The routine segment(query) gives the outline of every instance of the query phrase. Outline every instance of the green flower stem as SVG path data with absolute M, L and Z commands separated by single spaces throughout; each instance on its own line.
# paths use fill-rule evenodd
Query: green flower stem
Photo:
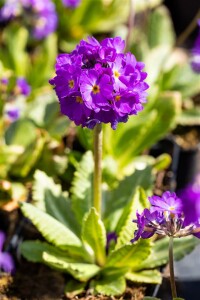
M 170 279 L 172 295 L 172 298 L 177 298 L 177 294 L 176 289 L 174 273 L 174 268 L 173 251 L 173 236 L 170 236 L 169 243 L 169 261 L 170 275 Z
M 93 203 L 95 208 L 100 215 L 101 217 L 101 206 L 102 194 L 101 190 L 102 176 L 102 125 L 97 123 L 94 129 L 94 187 L 93 185 L 94 193 L 94 203 Z

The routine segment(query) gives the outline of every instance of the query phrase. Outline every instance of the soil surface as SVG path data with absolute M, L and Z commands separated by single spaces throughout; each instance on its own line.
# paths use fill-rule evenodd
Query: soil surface
M 5 274 L 1 274 L 0 279 L 0 300 L 60 300 L 64 299 L 69 300 L 97 300 L 95 299 L 102 300 L 142 300 L 144 296 L 144 292 L 145 288 L 132 286 L 128 286 L 124 294 L 120 296 L 116 297 L 111 297 L 100 295 L 94 296 L 86 292 L 78 296 L 68 296 L 64 294 L 64 290 L 67 280 L 66 276 L 47 267 L 43 265 L 39 264 L 34 264 L 23 260 L 20 266 L 18 266 L 17 271 L 14 276 L 10 276 Z

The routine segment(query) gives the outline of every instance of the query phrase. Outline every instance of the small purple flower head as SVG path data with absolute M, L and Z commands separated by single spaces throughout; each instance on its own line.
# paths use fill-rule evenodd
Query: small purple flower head
M 7 273 L 11 273 L 14 272 L 15 268 L 14 262 L 12 256 L 7 252 L 3 252 L 3 246 L 6 238 L 4 233 L 1 230 L 0 232 L 0 269 Z
M 198 35 L 195 42 L 191 52 L 191 66 L 194 72 L 196 73 L 200 73 L 200 18 L 198 21 L 199 30 Z
M 62 0 L 63 5 L 70 8 L 75 8 L 80 5 L 80 1 L 82 0 Z
M 16 86 L 15 88 L 17 92 L 17 94 L 21 94 L 25 96 L 29 96 L 31 89 L 26 80 L 24 79 L 26 78 L 20 77 L 18 78 L 17 78 L 16 82 Z
M 160 235 L 177 237 L 181 237 L 189 235 L 194 235 L 200 239 L 200 218 L 198 217 L 192 219 L 188 217 L 188 211 L 184 210 L 184 206 L 182 200 L 176 196 L 176 194 L 168 191 L 163 193 L 162 197 L 156 196 L 148 197 L 151 204 L 150 210 L 146 209 L 139 215 L 138 211 L 136 215 L 137 219 L 132 221 L 138 224 L 137 225 L 138 229 L 134 232 L 134 237 L 130 242 L 134 242 L 141 238 L 148 238 L 156 234 Z
M 56 67 L 56 76 L 50 80 L 50 84 L 54 85 L 56 93 L 59 99 L 61 106 L 61 111 L 78 125 L 85 127 L 92 128 L 98 123 L 110 123 L 114 130 L 119 122 L 127 122 L 129 116 L 134 115 L 143 109 L 143 104 L 146 100 L 146 91 L 149 87 L 145 81 L 147 74 L 142 71 L 144 64 L 136 61 L 134 55 L 130 53 L 124 54 L 123 51 L 126 43 L 119 37 L 105 39 L 99 43 L 95 38 L 91 37 L 86 41 L 82 40 L 73 52 L 69 54 L 62 54 L 57 57 Z M 77 92 L 81 100 L 76 111 L 72 111 L 73 107 L 72 102 L 75 106 Z M 75 114 L 78 115 L 77 119 Z

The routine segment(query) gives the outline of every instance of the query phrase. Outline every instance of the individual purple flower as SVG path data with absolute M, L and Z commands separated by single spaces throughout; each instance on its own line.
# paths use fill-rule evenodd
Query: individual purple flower
M 81 0 L 62 0 L 63 5 L 70 8 L 75 8 L 80 5 Z
M 108 253 L 110 245 L 114 243 L 115 245 L 117 241 L 117 236 L 116 232 L 112 231 L 112 232 L 107 233 L 107 237 L 106 248 L 106 252 Z
M 5 77 L 1 78 L 0 81 L 1 85 L 7 86 L 9 82 L 9 79 Z
M 174 192 L 171 192 L 167 191 L 163 193 L 162 197 L 156 196 L 155 195 L 151 197 L 148 198 L 150 202 L 151 206 L 151 211 L 158 211 L 171 213 L 175 214 L 179 214 L 181 213 L 183 209 L 183 205 L 181 199 L 178 198 Z
M 200 73 L 200 18 L 198 21 L 198 27 L 199 25 L 198 31 L 199 29 L 198 35 L 195 42 L 191 52 L 191 66 L 194 72 L 196 73 Z
M 19 119 L 20 115 L 20 109 L 17 107 L 13 105 L 11 105 L 5 109 L 5 114 L 6 118 L 10 121 L 8 122 L 13 122 Z
M 29 96 L 31 89 L 25 78 L 21 77 L 18 77 L 16 81 L 16 86 L 15 88 L 18 94 L 21 94 L 25 96 Z
M 95 38 L 91 37 L 86 41 L 82 40 L 70 54 L 63 54 L 58 56 L 55 67 L 56 71 L 56 76 L 50 80 L 50 84 L 54 85 L 56 93 L 62 106 L 61 111 L 73 121 L 77 125 L 81 125 L 92 129 L 98 123 L 111 123 L 112 128 L 116 129 L 118 122 L 127 122 L 129 116 L 136 114 L 143 109 L 143 104 L 146 100 L 146 91 L 148 87 L 147 83 L 144 81 L 147 75 L 143 70 L 144 64 L 137 61 L 132 53 L 123 54 L 125 43 L 120 37 L 105 39 L 99 43 Z M 79 116 L 76 120 L 74 111 L 71 111 L 72 106 L 64 109 L 64 106 L 76 101 L 73 93 L 79 93 L 83 102 L 80 108 L 81 112 L 76 112 Z M 87 107 L 87 113 L 82 115 L 82 107 Z M 65 97 L 68 101 L 64 101 Z
M 176 196 L 176 194 L 168 191 L 163 193 L 162 197 L 156 196 L 148 197 L 151 205 L 150 209 L 145 209 L 140 215 L 137 211 L 136 215 L 137 219 L 132 221 L 137 223 L 138 230 L 135 230 L 134 237 L 130 242 L 134 242 L 141 238 L 145 239 L 150 237 L 155 234 L 174 237 L 174 238 L 187 236 L 192 234 L 199 238 L 200 238 L 200 223 L 199 218 L 194 219 L 189 222 L 187 216 L 187 211 L 184 212 L 182 200 Z
M 1 230 L 0 232 L 0 269 L 7 273 L 11 273 L 14 272 L 15 268 L 14 261 L 11 255 L 7 252 L 3 252 L 3 246 L 6 238 L 4 233 Z

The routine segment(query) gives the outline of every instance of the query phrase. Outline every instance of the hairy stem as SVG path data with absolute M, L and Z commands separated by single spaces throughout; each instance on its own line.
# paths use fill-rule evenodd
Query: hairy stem
M 170 281 L 172 294 L 172 298 L 177 298 L 176 286 L 175 283 L 174 268 L 173 251 L 173 236 L 170 236 L 169 243 L 169 260 L 170 276 Z
M 93 201 L 94 206 L 99 214 L 101 215 L 101 201 L 102 195 L 101 191 L 102 175 L 102 125 L 97 123 L 94 129 L 94 187 L 93 185 L 94 191 L 94 203 Z

